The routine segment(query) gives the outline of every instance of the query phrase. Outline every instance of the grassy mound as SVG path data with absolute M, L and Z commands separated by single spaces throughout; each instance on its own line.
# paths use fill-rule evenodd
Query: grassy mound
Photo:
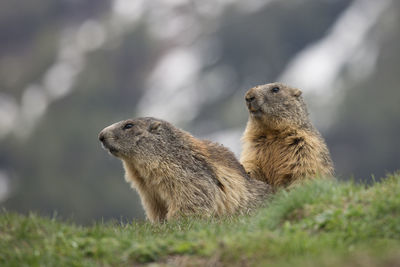
M 0 213 L 0 266 L 42 266 L 86 266 L 103 265 L 107 266 L 155 263 L 162 265 L 202 266 L 206 265 L 221 266 L 265 265 L 274 266 L 352 266 L 356 265 L 369 266 L 387 266 L 400 265 L 400 175 L 390 175 L 381 182 L 368 187 L 348 182 L 322 181 L 314 181 L 288 192 L 280 191 L 269 204 L 252 215 L 229 218 L 204 220 L 189 218 L 163 224 L 153 225 L 146 223 L 119 224 L 115 222 L 84 227 L 61 222 L 55 219 L 41 217 L 33 214 L 26 216 L 5 212 Z

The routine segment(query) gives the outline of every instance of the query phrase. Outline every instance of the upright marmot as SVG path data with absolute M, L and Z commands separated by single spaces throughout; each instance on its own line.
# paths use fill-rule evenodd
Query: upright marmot
M 166 220 L 184 215 L 214 216 L 238 213 L 245 213 L 250 209 L 260 204 L 269 194 L 271 187 L 262 182 L 250 179 L 244 169 L 229 150 L 221 145 L 197 139 L 188 133 L 177 128 L 165 121 L 152 118 L 140 118 L 132 120 L 121 121 L 106 128 L 100 132 L 99 138 L 103 145 L 115 156 L 121 159 L 126 173 L 125 178 L 138 192 L 149 220 L 153 222 Z
M 245 98 L 250 115 L 242 140 L 242 146 L 241 163 L 252 178 L 264 181 L 276 188 L 280 186 L 287 186 L 307 178 L 333 176 L 333 166 L 327 146 L 319 133 L 310 122 L 306 106 L 299 90 L 280 83 L 272 83 L 253 87 L 246 93 Z

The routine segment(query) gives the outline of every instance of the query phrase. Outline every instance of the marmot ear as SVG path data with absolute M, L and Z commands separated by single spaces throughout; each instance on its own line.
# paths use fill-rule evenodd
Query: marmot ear
M 297 97 L 301 96 L 302 92 L 300 89 L 294 89 L 293 92 L 293 96 Z
M 155 121 L 151 123 L 148 128 L 149 132 L 156 132 L 159 128 L 161 126 L 161 122 L 157 121 Z

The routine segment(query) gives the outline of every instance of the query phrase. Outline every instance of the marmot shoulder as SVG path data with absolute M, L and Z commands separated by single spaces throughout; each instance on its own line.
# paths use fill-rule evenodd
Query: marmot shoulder
M 153 222 L 161 221 L 188 215 L 209 216 L 229 215 L 236 213 L 245 213 L 262 203 L 271 190 L 269 186 L 262 182 L 249 178 L 243 167 L 229 150 L 221 145 L 208 141 L 199 139 L 165 121 L 153 118 L 140 118 L 118 122 L 101 131 L 99 138 L 103 145 L 115 156 L 122 160 L 125 171 L 125 179 L 138 191 L 148 219 Z
M 242 140 L 242 152 L 240 160 L 246 170 L 252 178 L 264 181 L 276 188 L 281 186 L 286 187 L 308 178 L 333 176 L 333 166 L 329 151 L 323 138 L 310 121 L 305 103 L 301 95 L 301 90 L 279 83 L 272 83 L 251 88 L 246 94 L 245 99 L 250 115 Z

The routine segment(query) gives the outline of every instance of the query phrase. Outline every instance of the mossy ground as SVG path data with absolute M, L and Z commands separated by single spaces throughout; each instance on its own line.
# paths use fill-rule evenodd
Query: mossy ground
M 368 186 L 348 182 L 326 181 L 314 181 L 298 187 L 289 192 L 280 191 L 269 204 L 252 215 L 229 218 L 204 220 L 191 218 L 155 225 L 144 222 L 133 222 L 129 224 L 113 223 L 97 223 L 88 227 L 62 222 L 56 219 L 46 218 L 33 214 L 25 216 L 4 211 L 0 213 L 0 266 L 96 266 L 143 265 L 226 266 L 308 266 L 389 266 L 400 265 L 400 175 L 390 175 L 381 182 Z

